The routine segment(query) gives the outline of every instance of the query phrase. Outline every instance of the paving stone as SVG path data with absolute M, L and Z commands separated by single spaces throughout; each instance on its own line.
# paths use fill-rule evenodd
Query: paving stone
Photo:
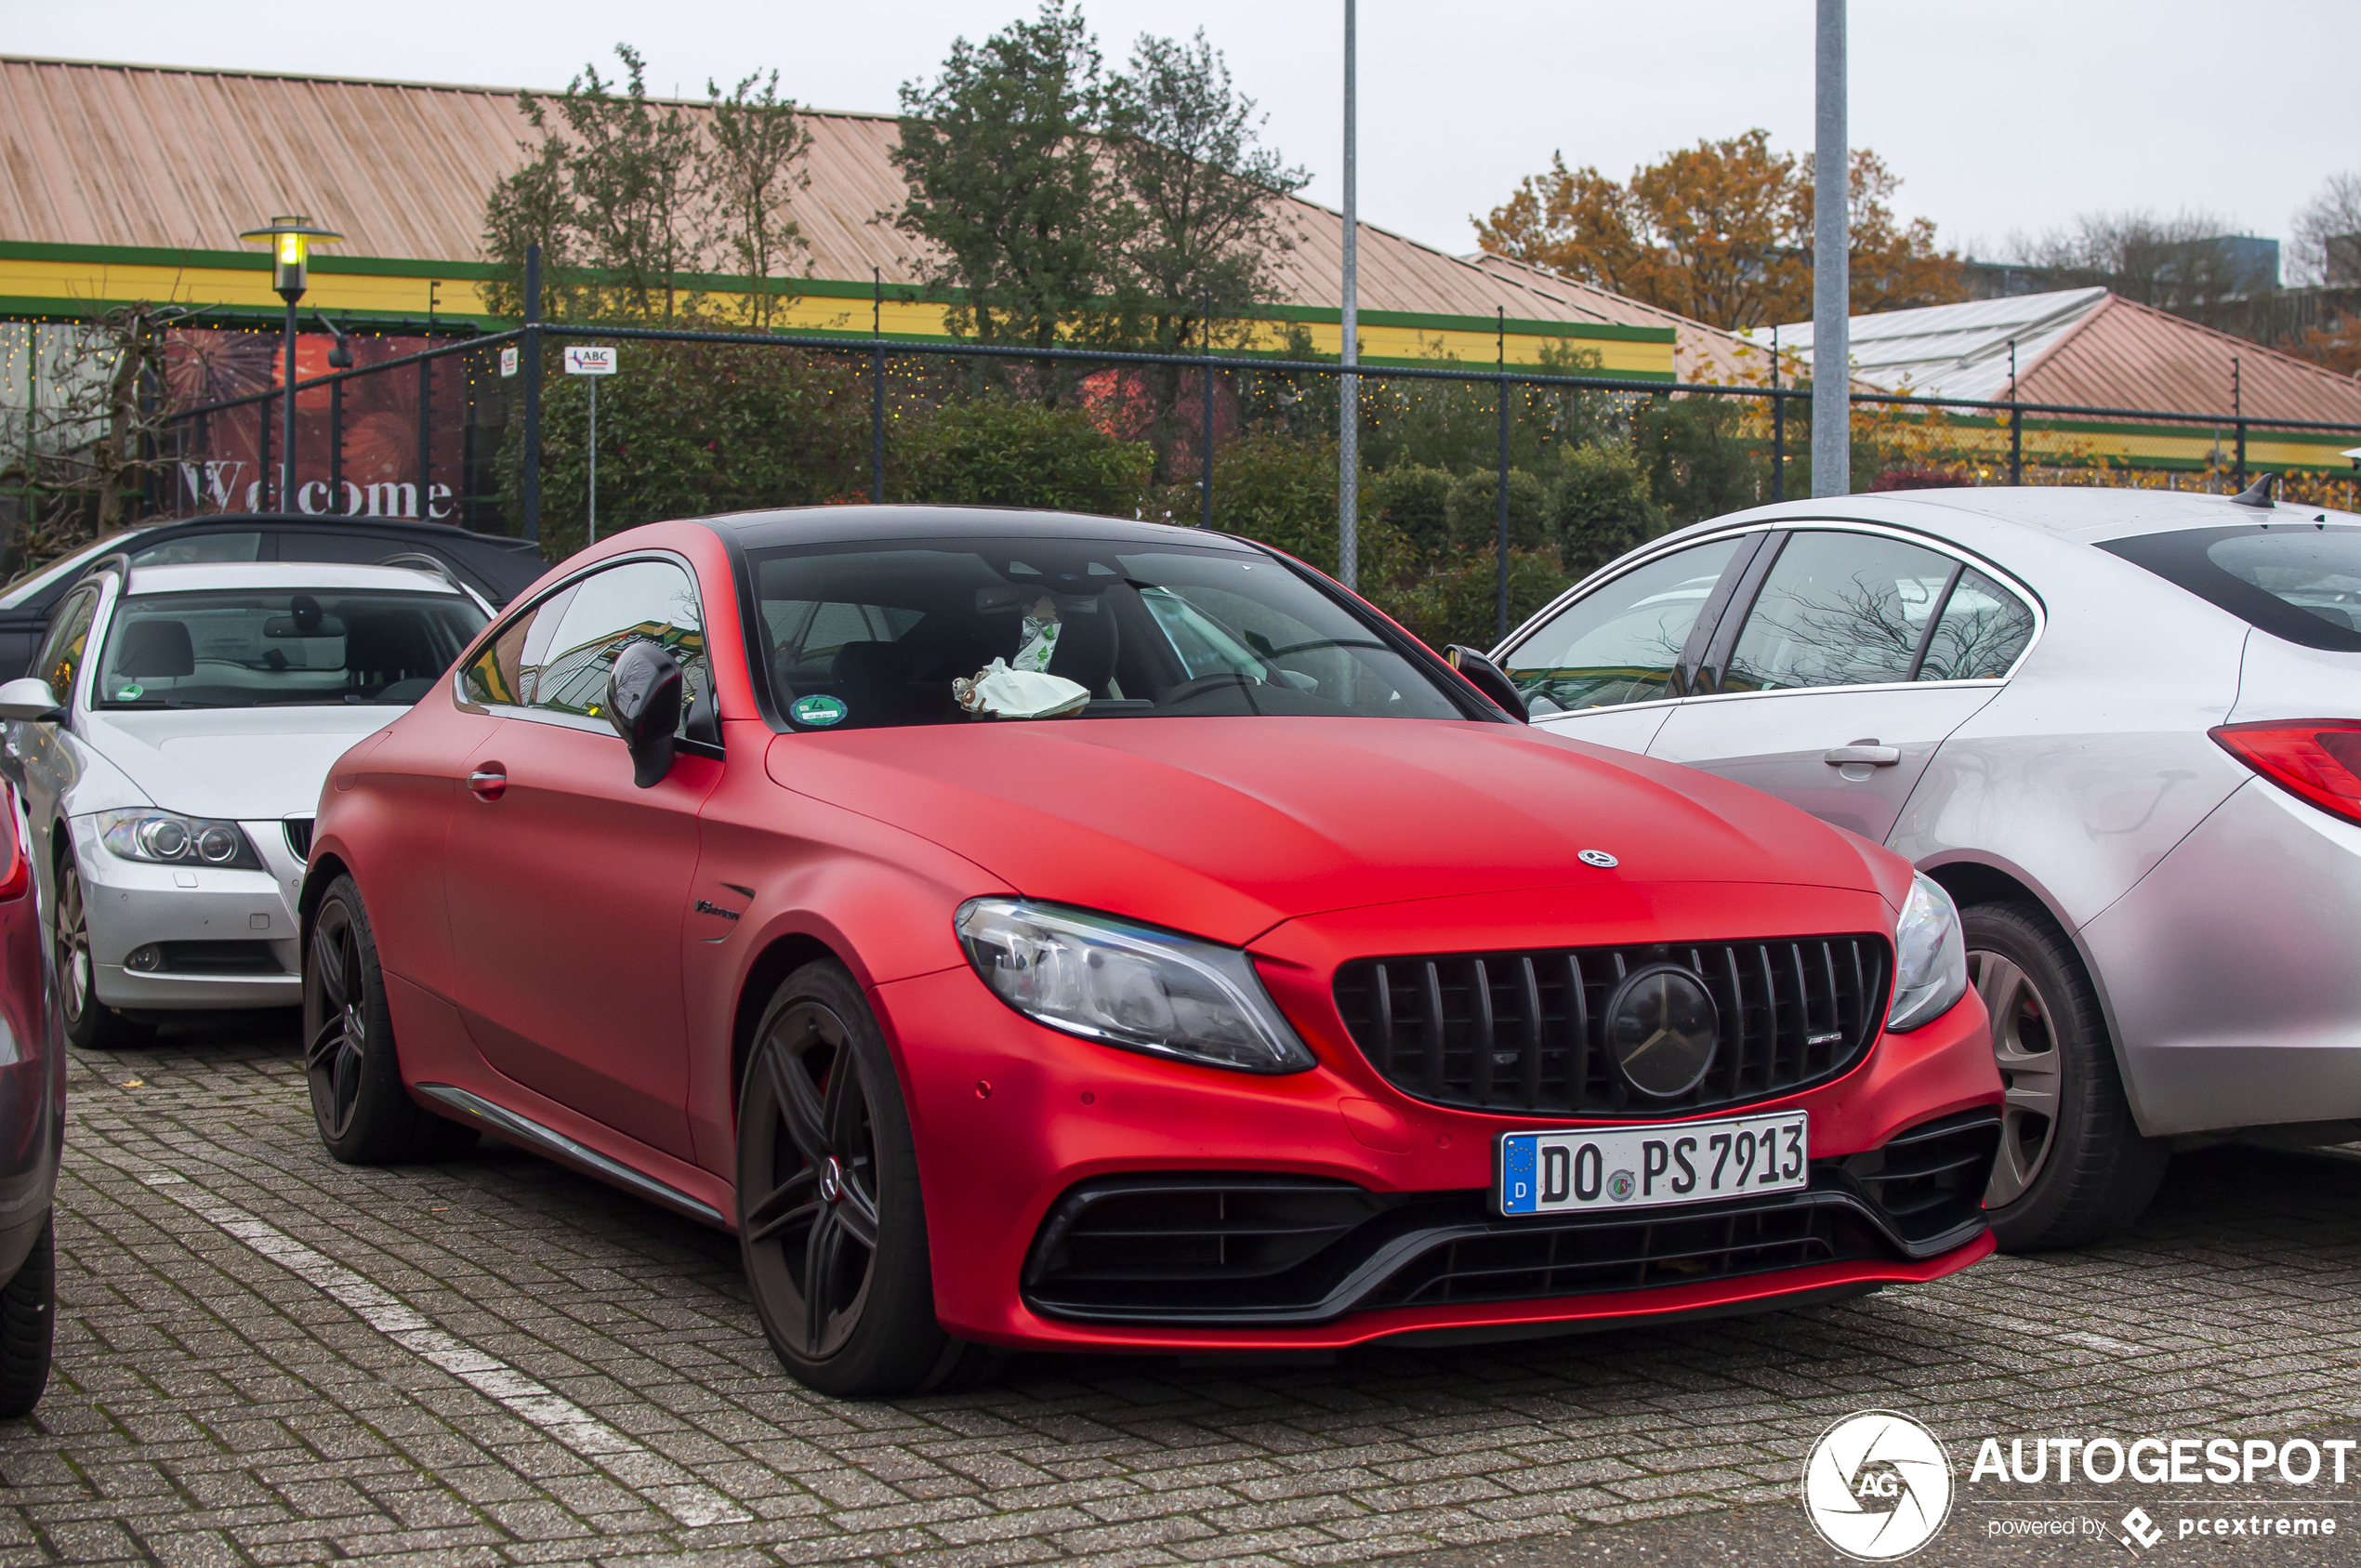
M 2361 1162 L 2224 1147 L 2183 1158 L 2149 1217 L 2110 1245 L 2066 1256 L 1994 1259 L 1955 1279 L 1813 1311 L 1464 1350 L 1377 1348 L 1295 1360 L 1019 1357 L 995 1384 L 945 1398 L 846 1403 L 807 1392 L 780 1373 L 761 1337 L 732 1242 L 519 1151 L 494 1144 L 438 1167 L 344 1168 L 318 1148 L 293 1038 L 251 1027 L 165 1032 L 150 1050 L 74 1057 L 58 1228 L 60 1308 L 56 1379 L 33 1417 L 0 1427 L 0 1563 L 229 1568 L 339 1560 L 446 1565 L 599 1562 L 634 1568 L 754 1568 L 757 1564 L 1296 1568 L 1626 1527 L 1700 1510 L 1787 1502 L 1802 1454 L 1827 1424 L 1870 1403 L 1902 1407 L 1947 1435 L 2173 1427 L 2266 1437 L 2361 1423 Z M 598 1424 L 629 1453 L 574 1448 L 524 1403 L 452 1374 L 178 1200 L 193 1196 L 244 1212 Z

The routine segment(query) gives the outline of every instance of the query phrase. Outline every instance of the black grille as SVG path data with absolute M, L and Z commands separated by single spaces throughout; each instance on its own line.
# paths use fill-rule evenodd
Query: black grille
M 1610 1294 L 1763 1273 L 1827 1262 L 1931 1258 L 1971 1242 L 1984 1226 L 1976 1202 L 1988 1171 L 1993 1119 L 1982 1113 L 1905 1132 L 1882 1152 L 1814 1161 L 1807 1190 L 1646 1212 L 1517 1219 L 1497 1215 L 1485 1190 L 1380 1194 L 1340 1180 L 1238 1173 L 1181 1173 L 1095 1178 L 1067 1191 L 1042 1223 L 1022 1275 L 1023 1299 L 1045 1315 L 1098 1322 L 1245 1326 L 1317 1324 L 1371 1309 Z M 1950 1197 L 1920 1206 L 1931 1186 L 1947 1182 Z M 1904 1203 L 1898 1215 L 1880 1207 L 1890 1198 Z
M 308 861 L 314 827 L 313 819 L 284 819 L 283 825 L 285 841 L 297 861 Z
M 1845 1158 L 1840 1166 L 1906 1241 L 1918 1245 L 1948 1238 L 1950 1232 L 1982 1226 L 1982 1200 L 1990 1177 L 2001 1130 L 2001 1120 L 1994 1112 L 1981 1110 L 1946 1117 L 1904 1131 L 1880 1149 Z
M 161 973 L 218 975 L 239 974 L 275 974 L 284 972 L 268 942 L 237 940 L 230 941 L 172 941 L 158 942 Z
M 1532 1231 L 1500 1229 L 1434 1246 L 1388 1280 L 1365 1306 L 1418 1306 L 1538 1298 L 1690 1284 L 1839 1260 L 1882 1257 L 1872 1229 L 1843 1206 L 1821 1203 L 1786 1203 L 1715 1213 L 1669 1211 L 1650 1219 L 1574 1224 Z
M 1421 1100 L 1455 1107 L 1568 1114 L 1677 1113 L 1759 1100 L 1832 1078 L 1853 1065 L 1878 1032 L 1886 995 L 1889 946 L 1882 937 L 1856 935 L 1782 941 L 1404 956 L 1352 961 L 1339 968 L 1334 994 L 1345 1025 L 1372 1065 L 1394 1086 Z M 1695 971 L 1715 1001 L 1720 1019 L 1716 1052 L 1703 1080 L 1683 1095 L 1659 1099 L 1631 1090 L 1606 1056 L 1604 1011 L 1615 987 L 1629 972 L 1667 962 Z

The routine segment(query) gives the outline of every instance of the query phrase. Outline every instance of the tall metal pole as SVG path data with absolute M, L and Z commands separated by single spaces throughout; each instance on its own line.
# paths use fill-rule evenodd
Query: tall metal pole
M 596 421 L 599 376 L 588 376 L 587 429 L 587 544 L 595 544 L 597 539 L 597 446 Z
M 870 497 L 872 505 L 882 504 L 884 493 L 884 433 L 886 362 L 881 323 L 882 283 L 880 268 L 873 264 L 873 335 L 872 471 Z
M 1213 523 L 1214 461 L 1214 420 L 1215 416 L 1213 349 L 1210 337 L 1211 322 L 1209 290 L 1203 298 L 1201 321 L 1201 346 L 1205 359 L 1200 371 L 1201 412 L 1200 459 L 1201 472 L 1200 526 L 1209 530 Z
M 1817 0 L 1814 290 L 1812 483 L 1814 498 L 1846 495 L 1851 490 L 1849 372 L 1849 154 L 1847 119 L 1845 0 Z
M 1784 451 L 1784 415 L 1787 400 L 1779 395 L 1778 328 L 1774 323 L 1772 328 L 1771 386 L 1774 395 L 1772 401 L 1773 425 L 1773 454 L 1772 475 L 1773 501 L 1779 504 L 1785 500 Z
M 1509 484 L 1510 464 L 1510 384 L 1505 373 L 1505 307 L 1497 306 L 1497 429 L 1496 515 L 1497 541 L 1497 641 L 1505 641 L 1509 628 Z
M 1356 0 L 1344 0 L 1343 235 L 1341 317 L 1342 362 L 1349 371 L 1340 377 L 1339 458 L 1339 578 L 1348 587 L 1357 587 L 1358 429 L 1358 377 L 1348 368 L 1357 364 L 1357 250 Z
M 523 538 L 537 543 L 540 538 L 540 417 L 542 365 L 540 329 L 541 301 L 541 248 L 535 244 L 527 248 L 525 276 L 523 362 L 524 383 L 524 424 L 521 483 L 521 529 Z
M 274 511 L 290 512 L 295 509 L 294 491 L 297 326 L 297 302 L 300 293 L 287 296 L 284 337 L 284 357 L 285 387 L 283 430 L 284 443 L 278 500 Z
M 417 515 L 422 520 L 430 519 L 432 360 L 419 361 L 417 441 Z M 440 280 L 431 281 L 424 346 L 430 349 L 435 332 Z

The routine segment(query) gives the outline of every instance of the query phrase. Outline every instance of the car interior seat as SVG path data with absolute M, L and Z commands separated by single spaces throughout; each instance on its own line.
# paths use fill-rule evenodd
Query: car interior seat
M 1103 699 L 1115 694 L 1108 686 L 1115 672 L 1120 645 L 1120 635 L 1111 607 L 1101 605 L 1093 613 L 1067 613 L 1062 619 L 1047 672 L 1085 685 L 1093 698 Z
M 911 686 L 917 665 L 910 650 L 894 641 L 859 641 L 843 644 L 833 660 L 831 672 L 847 707 L 846 726 L 853 728 L 907 723 L 915 720 Z
M 188 626 L 183 621 L 146 617 L 128 623 L 112 673 L 133 679 L 180 679 L 194 674 L 193 644 Z

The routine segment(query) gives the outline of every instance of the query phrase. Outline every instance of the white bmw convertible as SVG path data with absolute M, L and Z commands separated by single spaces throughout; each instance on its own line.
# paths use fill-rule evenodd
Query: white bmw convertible
M 488 619 L 482 601 L 438 570 L 312 563 L 222 563 L 135 568 L 121 555 L 97 562 L 54 610 L 29 677 L 0 685 L 0 718 L 7 721 L 1 766 L 25 797 L 44 915 L 55 947 L 67 1034 L 79 1046 L 116 1046 L 139 1038 L 160 1016 L 181 1009 L 298 1006 L 301 983 L 295 907 L 321 786 L 334 759 L 422 696 Z

